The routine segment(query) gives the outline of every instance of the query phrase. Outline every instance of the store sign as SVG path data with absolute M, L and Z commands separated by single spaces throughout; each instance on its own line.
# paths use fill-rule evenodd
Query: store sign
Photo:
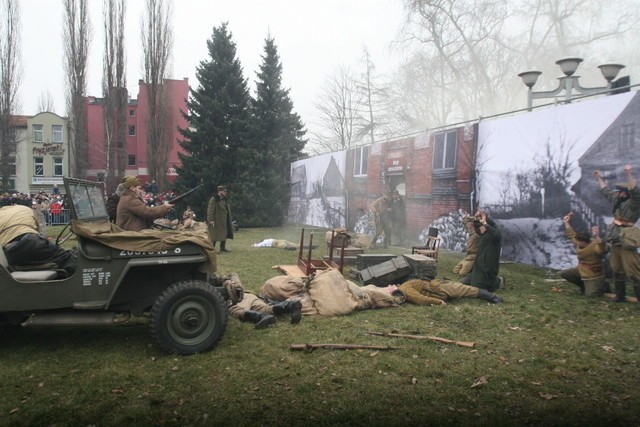
M 42 147 L 33 147 L 32 151 L 33 155 L 38 155 L 40 156 L 45 155 L 60 156 L 64 156 L 65 150 L 62 145 L 63 144 L 57 143 L 50 143 L 46 142 L 48 143 L 44 143 Z
M 385 161 L 385 173 L 402 173 L 406 170 L 407 162 L 406 153 L 404 149 L 402 150 L 393 150 L 388 152 Z
M 61 177 L 49 177 L 39 176 L 35 176 L 33 177 L 32 178 L 32 185 L 51 185 L 55 184 L 62 185 L 63 183 L 63 178 Z

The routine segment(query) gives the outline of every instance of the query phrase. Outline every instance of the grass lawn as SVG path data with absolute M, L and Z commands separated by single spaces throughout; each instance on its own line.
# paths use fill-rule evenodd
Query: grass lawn
M 639 312 L 632 304 L 586 299 L 569 282 L 546 283 L 546 270 L 518 264 L 502 264 L 501 271 L 508 285 L 499 292 L 505 303 L 494 305 L 475 299 L 461 299 L 441 308 L 412 306 L 364 311 L 340 318 L 305 317 L 299 325 L 291 325 L 286 317 L 264 331 L 231 318 L 224 338 L 212 352 L 186 357 L 163 354 L 149 334 L 147 325 L 140 319 L 118 327 L 76 328 L 1 328 L 0 333 L 0 425 L 325 425 L 640 425 Z M 219 273 L 238 272 L 246 288 L 257 291 L 265 280 L 278 274 L 271 266 L 296 263 L 297 252 L 249 247 L 267 237 L 299 241 L 300 229 L 243 229 L 226 246 L 232 251 L 218 256 Z M 395 346 L 401 349 L 387 351 L 318 349 L 311 352 L 292 352 L 288 346 L 297 343 L 329 343 Z M 368 331 L 430 335 L 477 344 L 473 349 L 431 341 L 373 336 Z M 452 278 L 451 270 L 462 254 L 442 252 L 438 264 L 439 275 Z M 313 239 L 319 246 L 313 257 L 324 255 L 324 238 L 319 233 Z M 406 254 L 406 247 L 369 252 Z

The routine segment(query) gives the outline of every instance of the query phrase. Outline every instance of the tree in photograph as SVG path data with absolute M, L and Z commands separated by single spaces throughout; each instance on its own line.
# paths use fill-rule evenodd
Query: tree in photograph
M 144 59 L 144 73 L 148 100 L 147 125 L 147 160 L 150 179 L 155 179 L 160 188 L 166 188 L 167 159 L 172 142 L 171 138 L 172 132 L 168 125 L 168 105 L 164 82 L 168 70 L 173 44 L 171 23 L 172 7 L 171 0 L 146 0 L 146 18 L 143 17 L 141 28 L 142 43 Z
M 17 109 L 17 94 L 21 77 L 21 71 L 19 51 L 20 47 L 20 8 L 17 0 L 0 0 L 0 169 L 1 189 L 6 192 L 9 188 L 9 177 L 15 174 L 15 160 L 17 145 L 17 134 L 12 117 Z
M 67 114 L 69 118 L 69 149 L 70 167 L 69 176 L 84 178 L 89 164 L 88 153 L 88 139 L 87 135 L 84 104 L 87 82 L 87 67 L 89 48 L 91 37 L 91 27 L 88 12 L 88 0 L 64 0 L 64 26 L 63 41 L 65 56 L 64 66 L 67 86 L 66 100 Z
M 177 168 L 178 175 L 177 186 L 182 191 L 203 183 L 203 188 L 191 196 L 190 204 L 199 210 L 199 218 L 205 213 L 208 200 L 218 185 L 227 184 L 234 211 L 239 208 L 233 201 L 238 168 L 238 149 L 249 142 L 250 134 L 250 96 L 240 61 L 237 57 L 236 46 L 225 22 L 218 27 L 214 27 L 212 35 L 207 44 L 209 57 L 196 67 L 196 74 L 199 84 L 197 89 L 191 90 L 186 117 L 189 126 L 180 130 L 183 140 L 179 142 L 187 153 L 179 155 L 182 166 Z
M 290 163 L 299 158 L 306 142 L 302 138 L 306 132 L 298 114 L 293 111 L 293 104 L 288 90 L 282 87 L 282 65 L 274 39 L 269 37 L 265 39 L 263 61 L 257 74 L 256 95 L 251 104 L 252 122 L 250 139 L 238 149 L 238 168 L 234 196 L 234 214 L 240 223 L 246 226 L 281 226 L 287 213 L 290 196 Z
M 102 88 L 105 106 L 104 115 L 106 166 L 106 175 L 105 179 L 108 193 L 113 192 L 124 176 L 125 166 L 126 113 L 128 100 L 128 95 L 126 87 L 126 67 L 125 63 L 124 30 L 126 5 L 124 0 L 105 0 L 103 12 L 104 16 L 104 27 L 105 41 L 103 61 L 103 71 Z
M 357 131 L 364 123 L 363 93 L 358 90 L 357 81 L 351 70 L 345 66 L 341 66 L 323 83 L 319 99 L 315 104 L 322 133 L 316 136 L 318 140 L 316 151 L 321 152 L 328 152 L 348 149 L 353 147 L 360 141 L 357 137 Z

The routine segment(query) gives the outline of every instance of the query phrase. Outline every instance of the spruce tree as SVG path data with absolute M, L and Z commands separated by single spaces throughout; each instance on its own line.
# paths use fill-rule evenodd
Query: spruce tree
M 306 141 L 301 139 L 306 132 L 298 114 L 293 111 L 293 103 L 290 98 L 289 90 L 282 87 L 282 66 L 274 40 L 269 37 L 265 40 L 263 61 L 257 74 L 256 87 L 256 95 L 251 104 L 252 122 L 250 143 L 240 148 L 239 163 L 235 198 L 237 208 L 235 214 L 241 224 L 248 226 L 281 226 L 286 218 L 290 196 L 290 163 L 299 158 Z
M 188 127 L 179 131 L 184 139 L 179 143 L 187 153 L 180 156 L 182 166 L 177 168 L 178 175 L 177 188 L 183 191 L 201 184 L 202 188 L 191 196 L 188 202 L 197 212 L 199 220 L 203 221 L 208 201 L 218 185 L 227 185 L 233 214 L 235 209 L 234 192 L 236 187 L 239 148 L 246 144 L 249 137 L 250 105 L 250 95 L 240 62 L 236 56 L 236 46 L 227 27 L 227 22 L 218 27 L 214 27 L 212 37 L 207 42 L 209 58 L 200 62 L 196 69 L 196 74 L 199 84 L 198 88 L 191 91 L 186 115 Z

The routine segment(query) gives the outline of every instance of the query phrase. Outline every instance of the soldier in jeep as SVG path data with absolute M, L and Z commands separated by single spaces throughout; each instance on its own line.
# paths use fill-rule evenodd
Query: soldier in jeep
M 33 209 L 22 205 L 11 205 L 0 208 L 0 243 L 5 253 L 7 260 L 11 265 L 30 266 L 49 263 L 55 263 L 59 269 L 64 270 L 70 276 L 75 272 L 77 263 L 76 257 L 73 252 L 62 249 L 47 239 L 44 235 L 40 234 L 39 226 Z

